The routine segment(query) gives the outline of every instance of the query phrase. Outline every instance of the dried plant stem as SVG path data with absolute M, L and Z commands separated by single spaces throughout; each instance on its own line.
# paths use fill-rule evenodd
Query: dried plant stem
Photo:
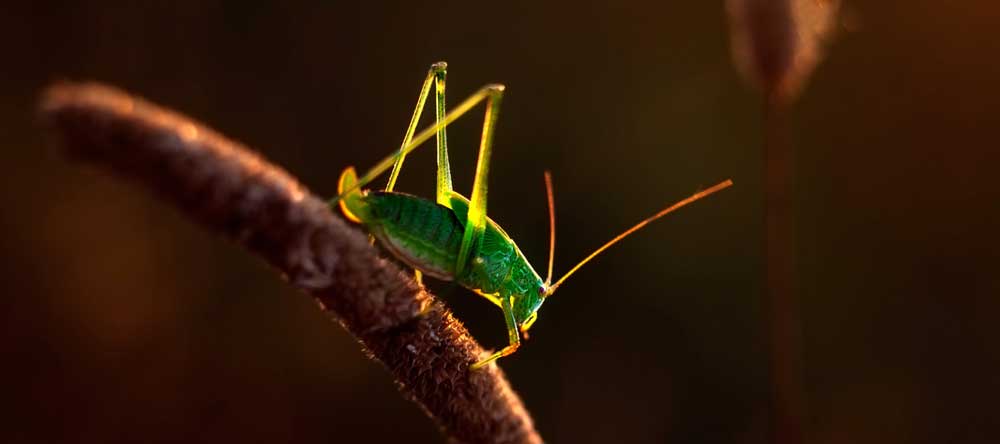
M 323 200 L 312 195 L 289 174 L 239 144 L 190 119 L 104 85 L 62 83 L 45 91 L 41 103 L 41 117 L 60 137 L 69 155 L 99 165 L 150 189 L 211 230 L 232 239 L 271 264 L 295 286 L 311 295 L 363 344 L 364 348 L 390 371 L 404 396 L 416 402 L 442 429 L 452 442 L 487 443 L 541 443 L 531 418 L 497 366 L 469 372 L 469 365 L 482 357 L 484 351 L 442 304 L 412 281 L 407 273 L 380 257 L 363 234 L 333 215 Z
M 763 173 L 765 188 L 764 217 L 765 233 L 764 247 L 766 260 L 765 283 L 765 303 L 768 315 L 771 378 L 772 442 L 779 444 L 797 444 L 802 442 L 802 420 L 804 405 L 801 384 L 800 324 L 799 307 L 795 291 L 796 285 L 794 277 L 795 237 L 793 181 L 794 177 L 794 158 L 787 127 L 786 107 L 773 95 L 765 102 L 764 123 L 765 131 Z
M 726 0 L 730 26 L 733 55 L 737 67 L 764 96 L 764 142 L 763 157 L 765 253 L 764 302 L 767 307 L 767 335 L 770 348 L 772 432 L 772 442 L 780 444 L 795 444 L 803 441 L 802 418 L 806 417 L 806 399 L 802 390 L 801 327 L 799 303 L 796 298 L 795 264 L 794 177 L 794 158 L 787 119 L 788 106 L 792 104 L 819 61 L 837 21 L 841 0 Z

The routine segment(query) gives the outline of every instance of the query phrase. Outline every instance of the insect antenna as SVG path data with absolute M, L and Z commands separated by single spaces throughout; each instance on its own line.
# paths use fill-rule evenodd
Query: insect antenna
M 550 172 L 546 170 L 544 173 L 548 205 L 550 236 L 548 266 L 547 276 L 545 282 L 545 286 L 548 287 L 551 283 L 553 269 L 555 240 L 555 220 L 554 195 L 552 181 Z
M 692 195 L 666 208 L 644 220 L 613 238 L 581 261 L 576 265 L 553 285 L 547 287 L 546 296 L 550 295 L 569 277 L 585 264 L 613 245 L 652 222 L 680 208 L 730 186 L 733 184 L 732 180 L 727 180 Z

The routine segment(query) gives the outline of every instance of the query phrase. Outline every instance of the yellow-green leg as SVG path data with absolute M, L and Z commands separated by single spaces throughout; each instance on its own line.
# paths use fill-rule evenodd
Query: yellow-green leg
M 451 115 L 446 115 L 444 103 L 444 83 L 447 66 L 441 62 L 432 66 L 422 88 L 420 97 L 402 146 L 396 153 L 382 160 L 357 181 L 350 189 L 344 190 L 330 202 L 335 204 L 341 197 L 370 182 L 391 167 L 393 170 L 386 190 L 391 190 L 394 185 L 405 156 L 433 135 L 438 135 L 438 169 L 437 198 L 438 202 L 449 207 L 453 193 L 452 189 L 446 142 L 445 127 L 483 100 L 487 100 L 487 105 L 471 199 L 465 228 L 455 270 L 456 276 L 463 271 L 473 247 L 481 240 L 486 224 L 487 184 L 493 137 L 504 87 L 498 84 L 487 85 L 468 98 L 457 107 Z M 432 79 L 436 86 L 437 103 L 436 124 L 414 136 L 413 133 L 418 122 Z
M 436 85 L 436 124 L 444 119 L 444 90 L 447 65 L 445 62 L 437 62 L 430 67 L 421 88 L 415 108 L 401 145 L 387 184 L 384 191 L 393 191 L 406 156 L 403 150 L 410 144 L 419 121 L 432 83 Z M 440 196 L 441 168 L 441 152 L 444 151 L 444 167 L 449 191 L 451 182 L 446 149 L 446 127 L 440 126 L 437 130 L 437 141 L 439 156 L 438 179 Z M 423 286 L 421 270 L 414 269 L 414 278 L 418 285 Z M 369 236 L 370 242 L 374 243 L 374 236 Z
M 447 149 L 447 139 L 445 127 L 440 125 L 446 118 L 445 88 L 446 66 L 445 62 L 440 62 L 434 66 L 439 67 L 435 72 L 436 108 L 435 122 L 439 129 L 438 130 L 436 139 L 437 143 L 437 167 L 436 200 L 438 204 L 449 206 L 452 189 L 452 180 L 450 170 L 450 164 Z
M 492 85 L 485 88 L 487 95 L 487 106 L 473 186 L 464 234 L 457 259 L 455 275 L 458 276 L 463 270 L 467 262 L 473 246 L 478 244 L 482 237 L 486 224 L 487 194 L 489 169 L 493 138 L 504 88 L 502 85 Z
M 402 143 L 400 149 L 396 152 L 395 159 L 385 191 L 392 191 L 394 187 L 406 156 L 405 149 L 411 142 L 423 110 L 432 84 L 436 85 L 437 124 L 443 119 L 444 93 L 444 86 L 447 64 L 443 62 L 439 62 L 432 65 L 429 69 L 421 88 L 416 105 Z M 439 151 L 445 142 L 446 135 L 444 126 L 436 125 Z M 448 177 L 450 187 L 450 171 Z M 447 157 L 445 153 L 445 161 Z
M 451 114 L 446 114 L 444 96 L 446 67 L 443 63 L 433 65 L 424 85 L 403 144 L 399 150 L 379 162 L 355 182 L 351 187 L 342 190 L 329 204 L 336 204 L 343 197 L 369 183 L 391 168 L 394 168 L 387 189 L 391 191 L 406 155 L 437 134 L 438 151 L 437 202 L 450 208 L 453 198 L 465 199 L 452 190 L 445 129 L 449 125 L 481 102 L 487 100 L 487 105 L 471 199 L 465 228 L 456 265 L 456 275 L 462 272 L 474 246 L 479 243 L 485 230 L 489 168 L 494 133 L 504 90 L 504 85 L 494 84 L 484 86 L 453 109 Z M 513 313 L 512 302 L 508 297 L 499 301 L 508 327 L 509 345 L 486 359 L 473 365 L 472 369 L 478 369 L 493 361 L 516 351 L 520 344 L 520 338 Z M 413 136 L 429 87 L 429 82 L 433 77 L 436 87 L 437 105 L 436 124 Z
M 508 331 L 509 341 L 509 345 L 501 350 L 494 353 L 487 358 L 474 364 L 470 368 L 473 370 L 477 370 L 496 360 L 501 357 L 507 356 L 515 352 L 520 347 L 520 340 L 518 330 L 512 308 L 513 302 L 510 297 L 501 299 L 501 307 L 503 311 Z
M 438 123 L 425 129 L 413 136 L 411 141 L 401 149 L 384 158 L 368 171 L 349 187 L 340 191 L 338 195 L 329 202 L 331 205 L 336 204 L 345 196 L 366 185 L 393 167 L 401 156 L 406 156 L 436 134 L 440 130 L 455 121 L 481 102 L 490 98 L 503 91 L 503 85 L 494 84 L 485 86 L 467 98 L 457 106 Z

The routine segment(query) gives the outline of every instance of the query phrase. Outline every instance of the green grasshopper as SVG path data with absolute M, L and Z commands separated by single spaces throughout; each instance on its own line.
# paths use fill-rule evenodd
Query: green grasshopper
M 349 220 L 362 224 L 383 247 L 403 262 L 414 268 L 419 282 L 422 274 L 446 281 L 454 281 L 489 300 L 503 311 L 509 338 L 509 345 L 471 366 L 474 371 L 499 358 L 514 353 L 520 345 L 520 333 L 525 335 L 537 319 L 539 308 L 569 276 L 606 249 L 651 222 L 687 204 L 732 185 L 728 180 L 697 193 L 664 209 L 620 234 L 589 255 L 553 284 L 551 280 L 555 239 L 555 216 L 551 175 L 546 171 L 544 175 L 548 200 L 550 231 L 548 274 L 544 281 L 529 263 L 515 243 L 500 226 L 486 215 L 487 187 L 493 138 L 504 87 L 495 83 L 483 87 L 447 114 L 445 104 L 445 81 L 447 64 L 440 62 L 431 66 L 424 81 L 415 109 L 399 150 L 381 161 L 359 179 L 353 167 L 345 169 L 339 179 L 337 196 L 329 204 L 337 204 Z M 447 149 L 446 126 L 485 99 L 486 110 L 471 200 L 453 190 Z M 435 201 L 392 191 L 406 155 L 433 136 L 437 139 L 437 181 Z M 436 88 L 436 124 L 413 136 L 432 85 Z M 392 167 L 387 186 L 381 192 L 360 189 Z

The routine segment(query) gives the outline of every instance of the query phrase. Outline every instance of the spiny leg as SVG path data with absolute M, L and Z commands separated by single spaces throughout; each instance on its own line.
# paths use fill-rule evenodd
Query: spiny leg
M 439 62 L 432 65 L 429 69 L 421 88 L 416 105 L 402 143 L 396 154 L 396 157 L 385 191 L 392 191 L 394 187 L 406 156 L 405 149 L 411 142 L 424 108 L 426 99 L 429 93 L 432 83 L 437 84 L 437 117 L 436 124 L 443 120 L 441 107 L 443 106 L 444 78 L 447 66 L 446 62 Z M 445 137 L 445 128 L 442 126 L 437 129 L 437 136 L 439 151 Z
M 490 159 L 494 132 L 504 89 L 502 85 L 496 85 L 488 89 L 487 106 L 472 193 L 463 237 L 456 265 L 455 276 L 460 275 L 468 261 L 473 246 L 478 244 L 482 237 L 486 224 L 487 193 Z
M 470 368 L 473 370 L 477 370 L 483 367 L 501 357 L 507 356 L 515 352 L 520 347 L 520 340 L 517 326 L 513 311 L 513 302 L 511 297 L 506 297 L 501 300 L 501 307 L 503 311 L 508 331 L 509 341 L 509 345 L 501 350 L 494 353 L 487 358 L 474 364 Z

